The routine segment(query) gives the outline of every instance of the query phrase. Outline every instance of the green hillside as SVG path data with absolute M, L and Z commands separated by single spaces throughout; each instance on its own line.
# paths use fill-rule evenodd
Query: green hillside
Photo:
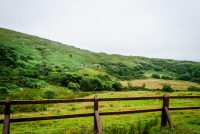
M 111 55 L 104 53 L 96 53 L 81 49 L 71 46 L 39 37 L 26 34 L 2 28 L 0 28 L 0 87 L 4 87 L 10 90 L 26 87 L 33 88 L 38 88 L 50 84 L 62 85 L 68 87 L 70 82 L 71 84 L 77 83 L 83 91 L 91 90 L 95 91 L 104 90 L 120 90 L 121 86 L 117 81 L 140 79 L 154 78 L 161 79 L 170 79 L 190 81 L 200 83 L 200 62 L 184 61 L 180 61 L 169 59 L 162 59 L 133 56 Z

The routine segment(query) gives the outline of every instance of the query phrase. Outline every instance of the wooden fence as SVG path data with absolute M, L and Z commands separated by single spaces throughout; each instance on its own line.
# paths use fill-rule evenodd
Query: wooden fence
M 0 120 L 0 123 L 3 123 L 3 127 L 2 134 L 9 134 L 10 128 L 10 123 L 17 122 L 26 122 L 30 121 L 47 120 L 56 119 L 71 118 L 84 117 L 93 116 L 94 118 L 94 133 L 102 134 L 102 127 L 100 121 L 100 116 L 110 115 L 129 114 L 137 113 L 162 111 L 161 121 L 161 125 L 162 127 L 167 125 L 167 122 L 171 128 L 173 127 L 171 118 L 170 117 L 169 110 L 179 110 L 196 109 L 200 109 L 200 106 L 186 107 L 169 107 L 169 99 L 193 98 L 200 98 L 200 96 L 169 96 L 168 94 L 164 94 L 164 96 L 143 97 L 137 97 L 117 98 L 98 98 L 95 94 L 94 99 L 90 98 L 91 99 L 69 99 L 49 100 L 11 100 L 8 98 L 4 101 L 0 101 L 0 105 L 5 105 L 5 113 L 4 120 Z M 10 109 L 11 105 L 15 105 L 34 104 L 39 104 L 60 103 L 74 103 L 76 102 L 94 102 L 94 112 L 92 113 L 69 114 L 65 115 L 53 116 L 42 116 L 38 117 L 18 118 L 10 118 Z M 164 104 L 160 107 L 162 108 L 148 109 L 136 110 L 126 111 L 106 112 L 99 112 L 98 109 L 98 102 L 105 101 L 114 101 L 135 100 L 150 100 L 152 99 L 162 99 Z

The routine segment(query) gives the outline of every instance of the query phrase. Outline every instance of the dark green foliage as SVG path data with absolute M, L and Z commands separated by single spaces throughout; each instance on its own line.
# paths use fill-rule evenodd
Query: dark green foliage
M 117 91 L 121 91 L 122 89 L 122 84 L 119 82 L 115 82 L 112 84 L 112 88 L 116 89 L 114 90 Z
M 152 69 L 155 71 L 162 71 L 162 68 L 161 67 L 157 67 L 157 66 Z
M 0 94 L 8 94 L 8 89 L 5 87 L 0 87 Z
M 61 80 L 62 78 L 60 73 L 49 73 L 47 78 L 46 79 L 49 83 L 53 84 L 57 84 L 61 83 Z M 64 81 L 63 80 L 63 82 L 64 82 Z
M 9 47 L 3 44 L 0 44 L 0 66 L 8 66 L 15 67 L 16 65 L 17 58 L 17 54 L 15 54 L 15 52 L 13 50 L 14 48 Z
M 69 57 L 72 58 L 72 54 L 69 54 Z
M 43 80 L 36 79 L 24 77 L 22 79 L 21 77 L 18 81 L 17 85 L 22 87 L 37 88 L 43 87 L 47 85 L 47 83 Z
M 97 77 L 102 80 L 105 81 L 111 81 L 111 78 L 107 75 L 103 75 L 99 74 L 95 77 Z
M 190 91 L 199 91 L 200 93 L 200 87 L 193 86 L 189 86 L 187 90 Z
M 155 78 L 160 79 L 160 75 L 156 73 L 153 73 L 152 76 L 152 78 Z
M 80 81 L 81 81 L 83 77 L 79 75 L 75 74 L 62 74 L 60 79 L 60 83 L 63 85 L 67 87 L 70 82 L 76 83 L 80 83 Z
M 80 89 L 80 85 L 78 83 L 74 83 L 70 82 L 68 86 L 69 89 L 72 90 L 73 90 L 74 94 Z
M 128 66 L 120 62 L 118 63 L 111 63 L 103 62 L 105 63 L 101 63 L 101 65 L 105 66 L 105 71 L 111 75 L 112 75 L 122 80 L 129 80 L 134 79 L 145 78 L 144 74 L 143 76 L 144 73 L 140 71 L 140 67 L 139 66 L 131 67 Z
M 105 88 L 103 88 L 103 84 L 101 80 L 100 79 L 96 77 L 91 77 L 93 78 L 83 78 L 80 82 L 80 87 L 82 91 L 101 91 Z
M 43 93 L 44 98 L 49 99 L 53 99 L 56 93 L 55 92 L 53 89 L 47 89 L 49 90 L 45 90 Z
M 111 91 L 113 88 L 112 87 L 112 83 L 114 82 L 109 81 L 105 81 L 107 82 L 104 82 L 102 86 L 104 91 L 105 90 Z
M 174 89 L 170 87 L 172 86 L 170 85 L 165 85 L 167 84 L 163 85 L 162 91 L 169 92 L 174 92 Z
M 15 85 L 17 84 L 9 83 L 3 83 L 2 85 L 6 87 L 6 88 L 10 90 L 19 89 L 19 86 Z
M 184 80 L 188 81 L 191 80 L 191 77 L 189 73 L 184 73 L 186 74 L 180 74 L 178 77 L 179 80 Z

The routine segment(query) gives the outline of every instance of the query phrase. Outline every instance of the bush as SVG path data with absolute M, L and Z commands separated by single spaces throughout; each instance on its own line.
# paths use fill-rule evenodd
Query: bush
M 179 80 L 184 80 L 188 81 L 191 80 L 192 77 L 191 77 L 189 73 L 184 73 L 186 74 L 180 74 L 178 77 Z
M 103 83 L 103 90 L 106 90 L 111 91 L 112 89 L 112 82 L 107 82 L 109 81 Z
M 8 94 L 8 89 L 5 87 L 0 87 L 0 94 Z
M 162 79 L 168 80 L 172 80 L 171 79 L 169 76 L 164 75 L 163 74 Z
M 160 75 L 156 73 L 154 73 L 153 75 L 152 73 L 152 78 L 155 78 L 160 79 Z
M 174 92 L 174 89 L 170 87 L 172 86 L 170 85 L 165 85 L 167 84 L 163 85 L 162 91 L 169 92 Z
M 116 89 L 114 90 L 117 91 L 121 91 L 123 87 L 121 83 L 119 82 L 115 82 L 114 84 L 113 82 L 112 88 Z
M 93 78 L 83 78 L 80 82 L 80 87 L 82 91 L 102 91 L 103 89 L 103 83 L 101 79 L 100 81 L 100 79 L 96 77 L 91 77 Z
M 45 90 L 43 93 L 44 98 L 49 99 L 53 99 L 55 95 L 55 91 L 51 89 L 47 89 L 49 90 Z
M 200 87 L 193 86 L 189 86 L 187 90 L 190 91 L 199 91 L 200 93 Z
M 68 88 L 71 90 L 73 90 L 74 94 L 80 89 L 80 85 L 78 83 L 74 83 L 70 82 L 68 85 Z

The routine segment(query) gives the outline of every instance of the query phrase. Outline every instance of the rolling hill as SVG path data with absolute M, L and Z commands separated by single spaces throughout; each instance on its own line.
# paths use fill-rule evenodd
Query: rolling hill
M 0 87 L 5 87 L 9 89 L 13 89 L 23 87 L 37 88 L 49 83 L 52 84 L 59 84 L 67 86 L 71 82 L 80 84 L 81 79 L 88 79 L 92 78 L 104 81 L 104 83 L 110 83 L 107 81 L 116 81 L 140 79 L 154 78 L 167 80 L 170 79 L 190 81 L 200 83 L 200 63 L 191 61 L 179 61 L 171 59 L 164 59 L 141 57 L 135 56 L 111 55 L 104 53 L 96 53 L 71 46 L 39 37 L 2 28 L 0 28 L 0 69 Z M 106 90 L 109 86 L 104 88 Z

